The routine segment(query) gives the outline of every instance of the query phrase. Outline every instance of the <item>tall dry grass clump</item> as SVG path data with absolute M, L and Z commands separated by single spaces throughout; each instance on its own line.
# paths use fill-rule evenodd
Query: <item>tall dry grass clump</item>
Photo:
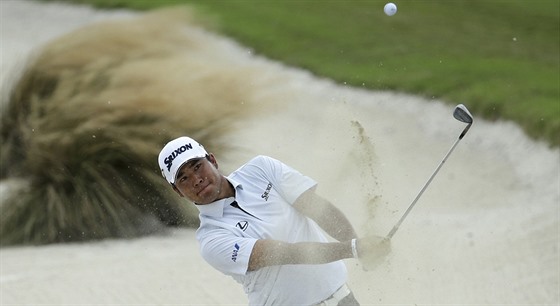
M 198 139 L 212 151 L 217 152 L 224 148 L 217 141 L 230 120 L 249 111 L 249 90 L 241 79 L 248 70 L 241 64 L 230 63 L 227 58 L 217 58 L 212 41 L 191 25 L 192 15 L 186 9 L 155 12 L 134 18 L 91 25 L 54 40 L 42 48 L 28 64 L 2 104 L 0 174 L 2 179 L 18 179 L 27 183 L 0 205 L 0 244 L 5 245 L 28 243 L 33 244 L 100 239 L 108 237 L 133 237 L 162 229 L 169 225 L 193 225 L 198 222 L 196 209 L 175 195 L 161 176 L 157 164 L 157 155 L 165 142 L 182 135 L 190 135 Z

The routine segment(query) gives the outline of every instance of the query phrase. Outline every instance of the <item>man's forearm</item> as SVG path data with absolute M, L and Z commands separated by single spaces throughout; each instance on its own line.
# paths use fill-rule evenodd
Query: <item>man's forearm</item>
M 316 221 L 323 230 L 328 234 L 335 239 L 339 241 L 346 241 L 357 237 L 357 235 L 349 221 L 341 211 L 331 204 L 325 206 L 328 211 L 324 211 L 321 218 Z
M 312 242 L 287 243 L 274 240 L 258 240 L 253 249 L 249 263 L 249 271 L 256 270 L 266 266 L 293 264 L 323 264 L 339 260 L 353 257 L 351 241 L 326 243 Z
M 341 211 L 330 202 L 317 194 L 312 190 L 302 195 L 294 205 L 299 211 L 316 222 L 325 232 L 338 241 L 345 241 L 357 237 L 353 227 Z

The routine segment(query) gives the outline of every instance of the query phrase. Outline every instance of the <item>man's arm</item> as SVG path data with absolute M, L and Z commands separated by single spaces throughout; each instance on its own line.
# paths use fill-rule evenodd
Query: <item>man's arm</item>
M 258 239 L 254 245 L 250 257 L 247 271 L 254 271 L 267 266 L 294 264 L 323 264 L 353 257 L 351 240 L 343 242 L 332 242 L 328 243 L 312 242 L 289 243 L 268 239 Z M 390 240 L 386 238 L 377 236 L 370 236 L 357 239 L 357 253 L 361 261 L 365 259 L 364 266 L 374 267 L 390 253 L 391 249 Z
M 339 241 L 326 243 L 312 242 L 289 243 L 270 239 L 263 239 L 257 240 L 250 255 L 248 271 L 254 271 L 267 266 L 293 264 L 323 264 L 353 257 L 352 245 L 351 240 L 357 237 L 353 227 L 343 213 L 328 201 L 316 194 L 312 188 L 302 194 L 292 206 L 315 222 L 328 234 Z M 382 258 L 390 252 L 390 240 L 377 236 L 369 236 L 357 239 L 356 245 L 359 258 L 365 256 L 377 259 Z
M 326 200 L 315 193 L 313 188 L 302 194 L 293 205 L 295 209 L 313 220 L 332 237 L 340 242 L 325 243 L 313 242 L 288 243 L 275 240 L 263 239 L 257 241 L 254 246 L 250 257 L 248 270 L 253 271 L 261 268 L 267 266 L 291 264 L 322 264 L 353 257 L 351 239 L 356 238 L 356 233 L 347 218 L 336 207 Z
M 314 188 L 312 188 L 303 193 L 296 201 L 293 205 L 293 207 L 306 216 L 313 220 L 328 234 L 333 238 L 339 241 L 346 241 L 357 237 L 356 233 L 349 221 L 339 209 L 334 206 L 331 202 L 316 194 Z
M 288 243 L 280 241 L 268 239 L 261 239 L 256 241 L 251 254 L 249 261 L 248 271 L 253 271 L 268 266 L 294 264 L 323 264 L 347 258 L 353 258 L 351 241 L 326 243 L 314 242 L 310 242 Z

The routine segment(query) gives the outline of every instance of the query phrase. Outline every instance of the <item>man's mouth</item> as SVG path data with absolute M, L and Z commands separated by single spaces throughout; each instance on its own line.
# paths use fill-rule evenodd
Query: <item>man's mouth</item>
M 200 189 L 197 193 L 197 196 L 200 196 L 201 192 L 202 194 L 204 190 L 205 191 L 210 185 L 210 183 L 207 184 Z

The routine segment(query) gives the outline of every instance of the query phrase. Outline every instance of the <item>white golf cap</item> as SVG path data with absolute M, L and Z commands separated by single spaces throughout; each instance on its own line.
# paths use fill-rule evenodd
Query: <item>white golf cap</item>
M 161 151 L 158 158 L 159 165 L 163 176 L 172 186 L 175 182 L 178 170 L 189 160 L 203 158 L 207 155 L 207 153 L 203 146 L 193 139 L 188 137 L 180 137 L 167 143 Z

